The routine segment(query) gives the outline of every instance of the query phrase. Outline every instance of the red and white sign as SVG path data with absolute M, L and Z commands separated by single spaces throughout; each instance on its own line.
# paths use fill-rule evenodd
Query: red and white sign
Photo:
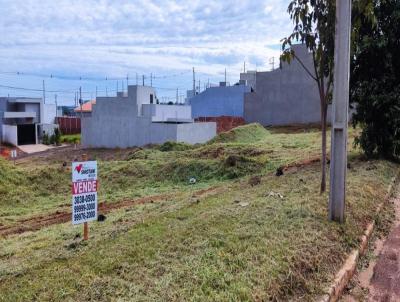
M 72 165 L 72 224 L 79 224 L 85 222 L 92 221 L 97 219 L 97 191 L 98 187 L 97 176 L 97 161 L 88 161 L 84 162 L 73 162 Z

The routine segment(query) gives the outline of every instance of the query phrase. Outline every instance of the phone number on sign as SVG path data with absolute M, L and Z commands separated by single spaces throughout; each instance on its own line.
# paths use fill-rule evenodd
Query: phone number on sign
M 87 219 L 95 217 L 96 214 L 95 211 L 90 211 L 86 213 L 80 213 L 74 214 L 74 221 L 78 221 Z
M 83 195 L 75 196 L 74 199 L 74 203 L 76 204 L 83 203 L 92 202 L 96 200 L 96 195 L 94 194 L 89 194 L 87 195 Z
M 88 203 L 90 204 L 76 205 L 74 207 L 74 211 L 75 213 L 84 211 L 95 210 L 96 206 L 96 204 L 94 203 Z

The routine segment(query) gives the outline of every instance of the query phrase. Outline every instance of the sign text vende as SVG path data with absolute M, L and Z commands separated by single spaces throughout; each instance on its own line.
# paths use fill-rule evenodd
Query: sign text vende
M 85 181 L 73 182 L 72 189 L 72 193 L 73 195 L 80 194 L 88 193 L 97 192 L 97 180 L 92 180 L 88 181 Z

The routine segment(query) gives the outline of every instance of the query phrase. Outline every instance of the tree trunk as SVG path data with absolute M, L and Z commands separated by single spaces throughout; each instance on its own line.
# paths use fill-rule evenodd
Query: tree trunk
M 322 143 L 321 145 L 322 149 L 321 168 L 321 174 L 322 172 L 321 179 L 321 183 L 320 192 L 321 194 L 325 192 L 326 190 L 326 169 L 327 163 L 326 156 L 327 158 L 326 150 L 327 136 L 326 138 L 327 126 L 327 105 L 325 104 L 321 104 L 321 127 Z

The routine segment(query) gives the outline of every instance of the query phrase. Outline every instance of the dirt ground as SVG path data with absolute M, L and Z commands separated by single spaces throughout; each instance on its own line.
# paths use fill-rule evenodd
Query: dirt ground
M 354 278 L 355 287 L 348 294 L 343 297 L 342 301 L 346 302 L 361 301 L 368 301 L 391 302 L 400 301 L 400 193 L 397 187 L 396 196 L 391 200 L 394 203 L 396 219 L 391 231 L 386 239 L 379 239 L 375 241 L 373 250 L 374 258 L 366 269 L 358 273 Z
M 67 222 L 71 220 L 71 211 L 56 210 L 55 212 L 44 215 L 35 216 L 17 221 L 13 226 L 0 226 L 0 237 L 6 237 L 13 234 L 19 234 L 31 231 L 35 231 L 48 226 Z M 105 214 L 117 209 L 125 208 L 140 204 L 159 202 L 165 202 L 173 198 L 175 194 L 165 194 L 149 196 L 131 200 L 126 200 L 114 203 L 108 203 L 104 202 L 99 204 L 98 210 L 99 214 Z M 225 189 L 222 187 L 211 187 L 211 188 L 199 190 L 192 193 L 192 198 L 204 198 L 209 195 L 219 193 Z

